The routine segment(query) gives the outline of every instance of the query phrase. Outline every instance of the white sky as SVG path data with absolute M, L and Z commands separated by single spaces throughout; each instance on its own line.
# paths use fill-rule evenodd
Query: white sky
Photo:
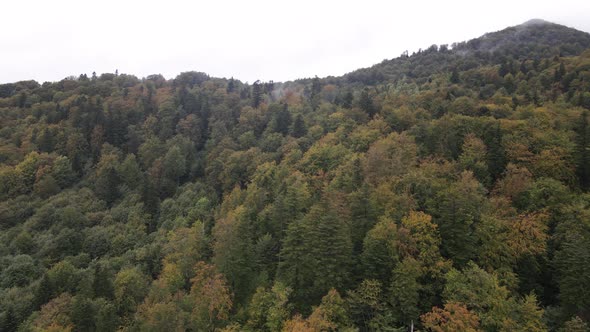
M 450 44 L 478 37 L 483 34 L 519 24 L 533 18 L 539 18 L 590 32 L 590 0 L 532 1 L 505 0 L 487 1 L 422 1 L 412 0 L 396 1 L 358 0 L 354 1 L 310 0 L 286 1 L 240 0 L 192 1 L 170 0 L 165 1 L 105 0 L 99 1 L 77 0 L 3 0 L 0 11 L 0 83 L 22 80 L 55 81 L 74 75 L 120 71 L 140 77 L 159 73 L 170 79 L 185 71 L 202 71 L 216 77 L 234 77 L 243 81 L 266 80 L 283 81 L 306 77 L 339 75 L 398 56 L 405 50 L 411 52 L 436 44 Z

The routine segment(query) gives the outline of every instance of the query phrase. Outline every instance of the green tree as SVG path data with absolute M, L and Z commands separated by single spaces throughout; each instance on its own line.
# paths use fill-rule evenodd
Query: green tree
M 44 304 L 48 302 L 52 297 L 54 293 L 54 287 L 46 273 L 44 274 L 39 283 L 36 289 L 34 296 L 34 304 L 36 308 L 40 308 Z
M 294 299 L 296 304 L 309 306 L 318 294 L 326 293 L 329 289 L 345 287 L 349 283 L 352 260 L 352 244 L 349 230 L 344 221 L 328 206 L 327 202 L 323 201 L 313 206 L 303 220 L 294 222 L 289 226 L 280 255 L 279 272 L 280 279 L 288 286 L 294 289 Z
M 291 307 L 288 301 L 292 290 L 278 281 L 270 290 L 260 286 L 256 291 L 248 307 L 248 319 L 246 323 L 245 328 L 250 331 L 280 331 L 284 323 L 290 315 Z
M 387 218 L 383 218 L 368 232 L 363 243 L 363 250 L 361 258 L 363 265 L 364 274 L 367 279 L 376 279 L 383 283 L 389 283 L 391 278 L 391 273 L 395 266 L 399 261 L 397 230 L 396 223 L 392 220 Z
M 478 138 L 472 134 L 468 134 L 465 138 L 462 149 L 462 153 L 460 156 L 458 161 L 463 170 L 471 170 L 480 183 L 489 186 L 490 184 L 490 176 L 488 171 L 486 145 Z
M 134 311 L 137 306 L 143 299 L 146 294 L 147 294 L 148 284 L 146 276 L 135 267 L 131 268 L 126 268 L 118 272 L 115 277 L 114 284 L 115 303 L 117 304 L 118 310 L 121 315 L 126 315 Z
M 371 118 L 377 113 L 377 109 L 373 102 L 373 100 L 369 92 L 368 88 L 365 88 L 365 89 L 361 91 L 358 103 L 360 109 L 364 112 Z
M 72 301 L 71 319 L 76 329 L 82 331 L 96 331 L 96 326 L 95 321 L 96 309 L 94 304 L 91 300 L 80 295 L 74 297 Z
M 95 265 L 93 273 L 92 286 L 93 292 L 95 297 L 101 297 L 107 299 L 114 299 L 114 286 L 111 273 L 107 267 L 99 263 Z
M 588 112 L 584 111 L 581 115 L 579 122 L 576 127 L 576 132 L 577 136 L 575 141 L 576 145 L 575 153 L 576 171 L 581 188 L 586 191 L 590 188 L 590 127 L 588 124 Z
M 392 280 L 390 289 L 391 299 L 394 315 L 397 321 L 405 326 L 410 326 L 413 322 L 417 322 L 419 317 L 420 292 L 422 287 L 418 280 L 422 276 L 422 271 L 419 262 L 410 257 L 403 260 L 393 271 Z
M 292 136 L 296 138 L 304 137 L 307 133 L 307 128 L 301 114 L 298 114 L 295 118 L 292 128 Z
M 252 88 L 252 107 L 257 108 L 258 108 L 263 100 L 263 95 L 264 93 L 262 85 L 259 80 L 258 80 L 253 83 Z
M 120 193 L 118 187 L 120 183 L 120 178 L 118 173 L 116 169 L 116 165 L 106 165 L 97 171 L 97 177 L 95 183 L 95 191 L 98 197 L 104 200 L 107 204 L 111 204 L 115 202 L 119 197 Z
M 178 184 L 179 184 L 180 178 L 185 175 L 186 169 L 186 159 L 182 152 L 178 146 L 174 146 L 170 148 L 164 157 L 162 165 L 163 166 L 165 175 L 171 180 Z
M 442 253 L 460 266 L 462 266 L 475 257 L 477 250 L 477 239 L 475 235 L 476 226 L 479 221 L 481 212 L 484 202 L 484 190 L 480 183 L 475 180 L 471 172 L 463 172 L 459 180 L 451 185 L 446 189 L 439 192 L 434 202 L 435 207 L 431 208 L 432 213 L 439 227 L 442 241 Z
M 496 275 L 491 274 L 483 270 L 474 263 L 470 262 L 462 272 L 452 268 L 446 275 L 447 282 L 442 295 L 446 303 L 452 302 L 456 302 L 465 304 L 469 310 L 473 310 L 480 318 L 482 327 L 486 330 L 499 330 L 502 326 L 503 322 L 510 319 L 510 315 L 514 309 L 515 303 L 513 299 L 509 297 L 509 290 L 504 286 L 500 285 Z
M 140 168 L 137 162 L 134 154 L 128 154 L 118 168 L 118 172 L 123 183 L 127 185 L 131 189 L 135 189 L 139 187 L 141 183 L 142 179 L 142 173 Z

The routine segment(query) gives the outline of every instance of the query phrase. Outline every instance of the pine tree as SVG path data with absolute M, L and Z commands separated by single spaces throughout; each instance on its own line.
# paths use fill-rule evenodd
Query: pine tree
M 392 272 L 395 266 L 399 261 L 397 249 L 397 227 L 395 221 L 387 218 L 382 218 L 367 234 L 362 245 L 363 251 L 361 256 L 362 270 L 365 279 L 375 279 L 387 285 L 390 281 Z
M 257 109 L 260 105 L 263 99 L 263 87 L 259 80 L 258 80 L 253 83 L 252 90 L 252 106 Z
M 235 80 L 231 77 L 227 85 L 226 91 L 227 93 L 231 93 L 235 91 Z
M 342 99 L 341 106 L 344 108 L 349 109 L 352 107 L 354 98 L 353 94 L 351 91 L 347 91 Z
M 295 119 L 293 125 L 292 132 L 292 136 L 296 138 L 304 137 L 307 133 L 307 129 L 305 123 L 301 114 L 299 114 Z
M 576 145 L 575 151 L 576 171 L 579 180 L 580 186 L 584 191 L 588 191 L 590 188 L 590 128 L 588 124 L 588 112 L 584 111 L 581 115 L 576 131 L 577 136 L 575 141 Z
M 77 295 L 72 302 L 72 306 L 71 317 L 72 321 L 75 325 L 76 329 L 80 331 L 95 331 L 95 319 L 96 309 L 92 301 L 80 295 Z
M 311 208 L 310 212 L 300 221 L 292 222 L 287 231 L 281 252 L 279 267 L 279 279 L 294 290 L 294 302 L 304 308 L 319 300 L 319 295 L 327 293 L 330 288 L 342 288 L 348 285 L 350 281 L 350 272 L 352 265 L 352 244 L 349 231 L 344 221 L 329 208 L 327 202 L 322 201 Z
M 92 286 L 95 297 L 102 297 L 106 299 L 114 299 L 114 288 L 113 281 L 109 272 L 108 269 L 104 268 L 101 264 L 97 264 L 94 269 L 93 281 Z
M 367 88 L 366 88 L 361 92 L 360 97 L 358 102 L 361 110 L 368 114 L 368 115 L 371 119 L 375 114 L 377 111 L 373 103 L 373 101 L 371 97 Z
M 53 295 L 54 289 L 53 291 L 53 286 L 50 280 L 46 274 L 44 274 L 36 290 L 34 297 L 34 306 L 39 309 L 41 306 L 49 301 Z
M 11 305 L 6 310 L 0 318 L 0 331 L 12 332 L 16 332 L 17 330 L 19 321 L 15 314 L 14 310 Z
M 475 180 L 471 172 L 464 171 L 458 181 L 439 193 L 435 201 L 436 208 L 432 209 L 432 214 L 439 226 L 442 242 L 441 251 L 447 258 L 451 258 L 457 265 L 461 266 L 465 264 L 475 257 L 477 246 L 477 239 L 474 233 L 475 227 L 480 217 L 482 206 L 484 202 L 484 190 L 480 183 Z
M 287 135 L 289 131 L 289 128 L 291 125 L 292 120 L 290 112 L 289 113 L 287 104 L 282 104 L 279 108 L 274 117 L 274 121 L 275 125 L 274 131 L 282 134 L 283 135 Z
M 118 187 L 120 183 L 120 179 L 114 166 L 108 166 L 104 169 L 100 170 L 95 183 L 95 191 L 98 197 L 99 197 L 109 204 L 111 204 L 118 199 L 120 193 Z
M 301 307 L 307 302 L 312 294 L 310 289 L 313 281 L 313 274 L 310 253 L 307 247 L 309 231 L 306 224 L 302 219 L 291 223 L 287 229 L 282 248 L 279 255 L 278 280 L 294 290 L 293 295 L 293 302 Z
M 320 104 L 320 93 L 322 88 L 320 80 L 316 75 L 312 80 L 311 90 L 310 97 L 310 104 L 312 108 L 313 111 L 317 110 Z
M 312 209 L 306 218 L 312 225 L 313 229 L 311 238 L 312 242 L 308 244 L 309 248 L 313 254 L 314 271 L 315 275 L 314 280 L 314 295 L 319 295 L 327 293 L 332 288 L 341 289 L 350 283 L 350 272 L 352 261 L 352 243 L 349 230 L 346 224 L 342 218 L 334 213 L 332 208 L 320 203 L 321 205 Z
M 456 84 L 460 82 L 460 79 L 458 71 L 456 67 L 454 68 L 453 69 L 450 78 L 450 82 L 454 84 Z
M 506 165 L 506 154 L 502 140 L 502 134 L 499 122 L 496 122 L 485 129 L 483 141 L 487 149 L 487 169 L 491 177 L 492 183 L 494 183 L 504 172 Z
M 410 257 L 403 260 L 393 271 L 392 281 L 390 289 L 391 297 L 391 302 L 394 308 L 394 314 L 398 322 L 406 326 L 410 326 L 411 322 L 418 320 L 420 311 L 419 305 L 420 305 L 419 291 L 421 290 L 421 286 L 417 279 L 421 277 L 421 268 L 419 262 Z

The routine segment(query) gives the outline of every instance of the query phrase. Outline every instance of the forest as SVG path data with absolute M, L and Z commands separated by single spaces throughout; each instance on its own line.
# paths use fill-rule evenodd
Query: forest
M 310 78 L 287 82 L 243 82 L 238 79 L 215 78 L 200 72 L 185 72 L 169 80 L 158 74 L 142 78 L 118 72 L 67 77 L 59 82 L 24 81 L 0 85 L 0 331 L 286 331 L 398 331 L 465 332 L 524 331 L 589 332 L 590 321 L 590 34 L 548 22 L 533 21 L 459 44 L 434 46 L 338 77 Z

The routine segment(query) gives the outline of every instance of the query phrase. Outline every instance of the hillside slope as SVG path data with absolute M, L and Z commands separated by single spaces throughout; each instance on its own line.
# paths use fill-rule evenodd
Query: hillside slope
M 251 85 L 190 71 L 168 80 L 157 74 L 142 79 L 126 74 L 81 75 L 53 83 L 19 82 L 0 86 L 0 331 L 406 331 L 411 324 L 422 331 L 585 331 L 590 319 L 590 126 L 590 53 L 587 34 L 548 23 L 532 22 L 445 49 L 436 47 L 337 78 L 318 78 L 285 83 L 257 82 Z

